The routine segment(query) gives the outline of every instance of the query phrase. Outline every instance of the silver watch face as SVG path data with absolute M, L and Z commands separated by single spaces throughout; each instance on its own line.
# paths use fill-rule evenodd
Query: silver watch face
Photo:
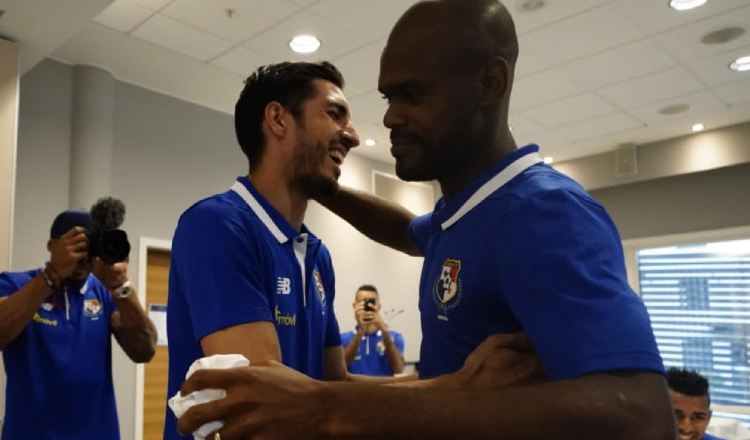
M 118 294 L 120 298 L 125 298 L 129 296 L 131 294 L 132 290 L 130 286 L 128 285 L 124 285 L 126 286 L 121 286 L 118 290 Z

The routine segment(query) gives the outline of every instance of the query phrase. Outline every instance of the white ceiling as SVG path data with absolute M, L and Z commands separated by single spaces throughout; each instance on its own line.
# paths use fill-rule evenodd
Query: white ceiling
M 750 0 L 709 0 L 705 7 L 680 13 L 667 7 L 667 0 L 545 0 L 547 6 L 535 12 L 520 12 L 520 0 L 506 0 L 519 30 L 521 52 L 511 106 L 511 124 L 518 143 L 536 142 L 558 161 L 612 150 L 622 143 L 645 143 L 687 134 L 694 122 L 702 122 L 709 129 L 750 120 L 750 72 L 736 73 L 726 67 L 737 57 L 750 55 L 750 29 L 736 41 L 710 46 L 699 41 L 706 33 L 730 26 L 750 27 Z M 402 12 L 415 1 L 405 0 L 89 0 L 69 3 L 92 5 L 87 9 L 80 6 L 79 20 L 89 14 L 80 31 L 69 39 L 61 39 L 51 56 L 66 63 L 96 65 L 111 71 L 119 79 L 231 114 L 244 77 L 261 64 L 287 60 L 328 59 L 339 67 L 347 80 L 347 93 L 361 137 L 377 139 L 377 147 L 360 146 L 355 152 L 390 162 L 388 133 L 380 123 L 386 105 L 376 90 L 379 56 L 390 28 Z M 0 0 L 0 8 L 7 12 L 0 20 L 0 33 L 16 39 L 22 46 L 61 13 L 55 8 L 40 8 L 38 4 L 59 5 L 55 0 Z M 286 46 L 292 35 L 311 32 L 322 40 L 320 52 L 309 56 L 295 54 Z M 662 115 L 657 111 L 664 106 L 683 103 L 691 106 L 688 112 L 678 115 Z M 32 26 L 11 25 L 20 15 L 36 19 Z

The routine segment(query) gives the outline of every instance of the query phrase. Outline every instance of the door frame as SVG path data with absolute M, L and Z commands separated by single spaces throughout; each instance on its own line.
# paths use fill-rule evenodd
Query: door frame
M 147 295 L 147 260 L 149 250 L 166 251 L 171 252 L 171 241 L 167 240 L 147 237 L 140 237 L 139 242 L 138 265 L 138 279 L 137 290 L 139 299 L 148 314 Z M 143 415 L 144 381 L 145 377 L 144 368 L 144 364 L 136 364 L 136 385 L 134 423 L 134 438 L 140 440 L 143 438 Z

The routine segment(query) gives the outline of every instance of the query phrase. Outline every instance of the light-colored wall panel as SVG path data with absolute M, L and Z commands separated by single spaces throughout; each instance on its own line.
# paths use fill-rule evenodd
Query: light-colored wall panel
M 13 220 L 14 190 L 16 166 L 17 137 L 19 90 L 19 52 L 16 46 L 0 38 L 0 271 L 7 270 L 10 265 L 11 259 Z M 4 369 L 0 358 L 0 426 L 1 428 L 4 411 L 5 380 Z

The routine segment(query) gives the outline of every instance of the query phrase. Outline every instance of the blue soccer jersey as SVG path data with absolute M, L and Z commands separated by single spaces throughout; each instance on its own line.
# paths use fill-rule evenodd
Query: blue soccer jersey
M 348 368 L 349 372 L 356 374 L 379 376 L 390 376 L 394 374 L 389 362 L 381 330 L 369 334 L 363 335 L 359 345 L 357 353 L 354 359 Z M 399 353 L 403 356 L 404 350 L 404 340 L 402 334 L 393 330 L 388 332 Z M 356 335 L 352 330 L 341 334 L 342 346 L 347 347 Z
M 3 359 L 7 377 L 5 411 L 2 434 L 2 440 L 60 440 L 119 439 L 119 435 L 111 368 L 111 350 L 110 319 L 115 307 L 112 295 L 93 275 L 89 275 L 86 281 L 50 295 L 35 313 L 31 321 L 18 336 L 3 349 Z M 0 274 L 0 298 L 18 290 L 38 274 L 39 270 L 25 272 Z
M 230 190 L 198 202 L 182 214 L 173 240 L 169 284 L 167 323 L 170 356 L 168 393 L 170 397 L 178 391 L 192 362 L 204 355 L 199 342 L 203 337 L 222 329 L 249 322 L 266 321 L 273 323 L 277 332 L 284 364 L 317 379 L 322 378 L 325 348 L 339 346 L 341 342 L 333 307 L 335 281 L 330 255 L 323 243 L 303 226 L 301 233 L 295 230 L 265 198 L 255 190 L 247 178 L 241 176 Z M 174 415 L 168 409 L 164 438 L 177 438 Z
M 664 372 L 645 306 L 628 285 L 620 239 L 613 223 L 603 207 L 584 191 L 580 185 L 541 162 L 536 144 L 516 151 L 499 162 L 447 204 L 441 198 L 433 213 L 416 218 L 410 226 L 412 241 L 426 254 L 420 284 L 420 307 L 423 337 L 420 364 L 420 377 L 428 378 L 458 370 L 471 352 L 490 334 L 523 330 L 530 337 L 548 375 L 555 379 L 573 378 L 588 373 L 611 370 L 644 370 Z

